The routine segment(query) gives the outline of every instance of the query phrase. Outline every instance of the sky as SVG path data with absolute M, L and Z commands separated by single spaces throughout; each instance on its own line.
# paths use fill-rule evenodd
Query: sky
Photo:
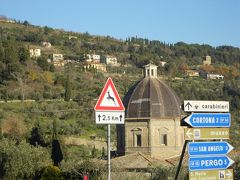
M 128 37 L 136 36 L 142 38 L 163 41 L 167 43 L 176 43 L 181 41 L 187 43 L 208 44 L 212 46 L 228 45 L 240 47 L 240 0 L 0 0 L 0 15 L 4 15 L 10 18 L 23 21 L 26 20 L 34 25 L 45 26 L 77 32 L 87 32 L 93 35 L 111 36 L 115 38 L 124 40 Z

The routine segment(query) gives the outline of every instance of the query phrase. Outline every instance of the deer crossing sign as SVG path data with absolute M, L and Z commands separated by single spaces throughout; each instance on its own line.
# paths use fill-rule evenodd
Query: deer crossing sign
M 97 124 L 124 124 L 124 118 L 125 112 L 124 114 L 125 109 L 111 78 L 108 78 L 108 79 L 105 85 L 97 102 L 95 106 L 95 119 Z

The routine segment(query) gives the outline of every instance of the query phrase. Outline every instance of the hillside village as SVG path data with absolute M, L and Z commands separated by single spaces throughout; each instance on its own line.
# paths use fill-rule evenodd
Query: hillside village
M 1 160 L 2 166 L 0 177 L 9 179 L 24 178 L 49 179 L 52 175 L 56 178 L 79 179 L 88 174 L 94 179 L 106 179 L 106 125 L 96 125 L 94 117 L 94 106 L 108 77 L 112 78 L 123 101 L 130 98 L 129 93 L 146 75 L 146 69 L 152 65 L 162 83 L 155 80 L 144 84 L 152 84 L 156 87 L 160 87 L 159 83 L 167 84 L 177 93 L 181 104 L 185 100 L 220 100 L 229 101 L 232 120 L 230 131 L 230 143 L 237 149 L 231 155 L 236 162 L 233 167 L 235 171 L 235 177 L 239 178 L 239 161 L 238 153 L 240 145 L 239 138 L 240 118 L 240 48 L 229 46 L 212 47 L 205 44 L 188 44 L 180 42 L 174 44 L 137 37 L 129 37 L 124 40 L 106 36 L 99 36 L 91 35 L 87 32 L 81 33 L 66 31 L 45 26 L 41 27 L 32 25 L 27 21 L 22 22 L 4 17 L 0 17 L 0 115 L 1 129 L 0 154 L 5 157 L 6 161 Z M 115 164 L 120 164 L 125 168 L 113 167 L 113 175 L 118 179 L 157 179 L 169 176 L 173 178 L 176 168 L 178 157 L 154 159 L 148 155 L 140 152 L 120 159 L 115 159 Z M 118 145 L 117 138 L 118 128 L 112 125 L 111 134 L 111 142 L 112 158 L 118 155 L 116 151 Z M 133 132 L 136 138 L 134 143 L 138 146 L 146 142 L 138 140 L 141 129 L 135 128 Z M 166 135 L 166 129 L 159 130 L 164 133 L 161 140 L 164 146 L 171 142 Z M 189 176 L 185 165 L 180 173 L 180 179 L 184 179 Z M 52 148 L 57 147 L 57 161 L 53 161 Z M 164 85 L 166 92 L 169 87 Z M 139 160 L 137 166 L 134 160 Z M 131 151 L 134 147 L 127 149 Z M 156 102 L 160 104 L 164 102 Z
M 118 67 L 123 65 L 117 62 L 117 58 L 118 57 L 109 55 L 89 54 L 83 54 L 83 63 L 82 64 L 78 66 L 83 66 L 85 70 L 88 70 L 92 68 L 104 73 L 107 72 L 106 67 L 107 66 L 105 65 Z M 224 80 L 224 76 L 223 75 L 205 71 L 200 71 L 191 69 L 188 69 L 184 70 L 186 77 L 203 77 L 201 78 L 216 80 L 216 79 L 220 80 Z M 64 59 L 64 54 L 52 54 L 52 58 L 51 59 L 47 59 L 48 63 L 52 64 L 56 67 L 63 67 L 69 63 L 77 65 L 78 63 L 79 65 L 79 61 L 68 59 Z M 30 57 L 32 58 L 36 58 L 41 57 L 41 49 L 29 49 Z M 210 66 L 212 65 L 211 56 L 207 55 L 207 56 L 203 57 L 202 64 L 204 66 Z M 42 45 L 48 49 L 48 50 L 51 49 L 51 43 L 49 42 L 42 42 Z M 161 67 L 165 67 L 165 66 L 167 62 L 163 61 L 160 61 L 160 63 Z
M 119 62 L 118 64 L 117 62 L 117 58 L 114 56 L 109 55 L 89 54 L 83 54 L 83 62 L 81 65 L 86 69 L 94 68 L 95 69 L 102 72 L 106 72 L 106 65 L 115 66 L 120 66 Z M 64 54 L 59 54 L 53 53 L 51 56 L 51 58 L 47 59 L 47 62 L 52 64 L 56 67 L 63 67 L 69 63 L 74 64 L 76 65 L 80 63 L 79 61 L 70 59 L 64 59 Z M 34 49 L 30 48 L 29 50 L 30 58 L 36 59 L 37 58 L 41 57 L 42 53 L 42 51 L 45 52 L 45 49 L 36 48 Z M 51 43 L 49 42 L 42 42 L 43 47 L 47 48 L 47 52 L 48 53 L 44 54 L 45 56 L 49 55 L 49 50 L 51 50 Z

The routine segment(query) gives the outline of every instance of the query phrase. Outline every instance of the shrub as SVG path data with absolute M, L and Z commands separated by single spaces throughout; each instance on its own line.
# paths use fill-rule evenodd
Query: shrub
M 41 178 L 43 180 L 58 180 L 63 179 L 62 176 L 61 170 L 56 166 L 50 165 L 46 167 L 43 171 Z
M 23 141 L 22 141 L 17 144 L 16 145 L 16 141 L 11 140 L 7 139 L 4 139 L 0 141 L 0 161 L 1 167 L 0 172 L 1 172 L 0 176 L 5 179 L 29 179 L 39 175 L 40 172 L 46 165 L 51 163 L 50 155 L 47 149 L 45 149 L 41 147 L 34 147 L 27 143 Z

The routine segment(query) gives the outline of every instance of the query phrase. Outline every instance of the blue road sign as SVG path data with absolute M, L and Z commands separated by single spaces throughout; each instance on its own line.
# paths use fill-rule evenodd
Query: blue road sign
M 230 113 L 194 113 L 184 119 L 184 121 L 193 127 L 230 127 L 231 123 L 231 118 Z
M 229 143 L 225 142 L 191 142 L 189 143 L 188 144 L 188 154 L 191 156 L 210 155 L 224 155 L 229 153 L 233 148 Z
M 226 156 L 212 156 L 210 157 L 190 157 L 189 160 L 189 169 L 190 171 L 205 170 L 225 169 L 226 169 L 234 163 L 234 161 L 228 157 Z

